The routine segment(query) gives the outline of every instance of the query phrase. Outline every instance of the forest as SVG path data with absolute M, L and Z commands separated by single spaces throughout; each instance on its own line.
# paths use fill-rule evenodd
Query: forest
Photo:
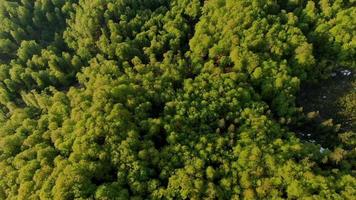
M 356 200 L 356 0 L 0 0 L 0 200 L 146 200 L 253 199 Z M 326 104 L 314 102 L 316 92 L 323 91 L 317 84 L 332 83 L 332 77 L 349 75 L 351 91 L 340 99 L 342 114 L 348 120 L 346 125 L 324 113 L 333 106 L 317 110 L 311 103 L 321 106 Z M 339 111 L 329 110 L 330 115 Z M 303 96 L 305 91 L 310 91 L 307 96 Z

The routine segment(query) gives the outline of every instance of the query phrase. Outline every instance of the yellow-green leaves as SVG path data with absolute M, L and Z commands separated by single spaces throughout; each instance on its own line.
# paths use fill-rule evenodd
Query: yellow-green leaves
M 289 198 L 344 199 L 355 197 L 355 179 L 352 175 L 355 143 L 353 131 L 341 134 L 333 146 L 323 147 L 324 151 L 320 152 L 321 145 L 297 138 L 298 134 L 292 132 L 301 115 L 295 101 L 301 85 L 310 80 L 321 78 L 320 74 L 346 66 L 354 67 L 355 44 L 354 1 L 330 0 L 317 1 L 283 0 L 154 0 L 23 0 L 19 1 L 0 0 L 0 199 L 52 199 L 56 200 L 87 199 L 111 200 L 118 199 L 279 199 Z

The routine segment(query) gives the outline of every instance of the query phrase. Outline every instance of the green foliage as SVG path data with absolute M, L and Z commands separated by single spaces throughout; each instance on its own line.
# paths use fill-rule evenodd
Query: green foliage
M 84 199 L 328 199 L 352 199 L 356 196 L 355 161 L 355 133 L 351 131 L 340 134 L 337 143 L 325 152 L 319 151 L 320 146 L 298 138 L 289 126 L 300 122 L 300 111 L 295 102 L 300 85 L 311 80 L 321 79 L 331 70 L 336 70 L 340 66 L 354 69 L 355 65 L 355 12 L 354 1 L 286 1 L 254 0 L 249 1 L 221 0 L 156 0 L 78 0 L 61 1 L 57 0 L 2 0 L 0 7 L 0 199 L 53 199 L 57 200 Z M 345 97 L 345 109 L 352 113 L 351 97 Z M 324 123 L 325 129 L 335 127 Z

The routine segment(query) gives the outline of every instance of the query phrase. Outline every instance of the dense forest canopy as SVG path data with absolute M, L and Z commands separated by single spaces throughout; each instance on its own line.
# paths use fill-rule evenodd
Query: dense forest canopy
M 58 200 L 87 199 L 280 199 L 356 199 L 356 130 L 344 130 L 330 120 L 321 122 L 316 120 L 317 112 L 306 113 L 295 101 L 302 84 L 319 81 L 330 77 L 332 72 L 342 69 L 356 70 L 356 0 L 79 0 L 0 0 L 0 199 L 19 200 L 53 199 Z M 323 139 L 315 141 L 301 136 L 300 131 L 306 128 L 309 136 L 321 135 Z M 344 104 L 350 107 L 356 104 L 355 95 L 350 95 Z

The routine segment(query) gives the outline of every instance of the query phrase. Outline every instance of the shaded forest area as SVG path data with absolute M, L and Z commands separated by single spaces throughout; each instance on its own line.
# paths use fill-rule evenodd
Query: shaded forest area
M 311 119 L 308 124 L 304 124 L 294 131 L 304 140 L 315 142 L 331 148 L 337 144 L 337 138 L 339 133 L 348 132 L 354 132 L 356 128 L 356 76 L 349 70 L 341 70 L 337 72 L 333 72 L 329 78 L 325 80 L 321 80 L 316 83 L 308 83 L 303 86 L 302 87 L 298 95 L 297 101 L 297 105 L 303 108 L 303 112 L 308 115 Z M 323 125 L 337 128 L 332 130 L 328 129 L 323 130 L 319 129 L 314 129 L 320 125 Z
M 303 107 L 305 112 L 319 111 L 321 118 L 326 119 L 334 119 L 335 123 L 340 124 L 340 128 L 343 131 L 349 131 L 356 130 L 356 88 L 356 78 L 355 73 L 353 73 L 349 70 L 343 70 L 334 74 L 329 79 L 320 81 L 319 83 L 312 85 L 313 84 L 305 85 L 301 90 L 299 95 L 298 93 L 298 102 L 299 106 Z
M 90 0 L 0 0 L 0 200 L 73 200 L 96 199 L 100 200 L 187 199 L 356 199 L 355 75 L 356 61 L 356 0 Z

